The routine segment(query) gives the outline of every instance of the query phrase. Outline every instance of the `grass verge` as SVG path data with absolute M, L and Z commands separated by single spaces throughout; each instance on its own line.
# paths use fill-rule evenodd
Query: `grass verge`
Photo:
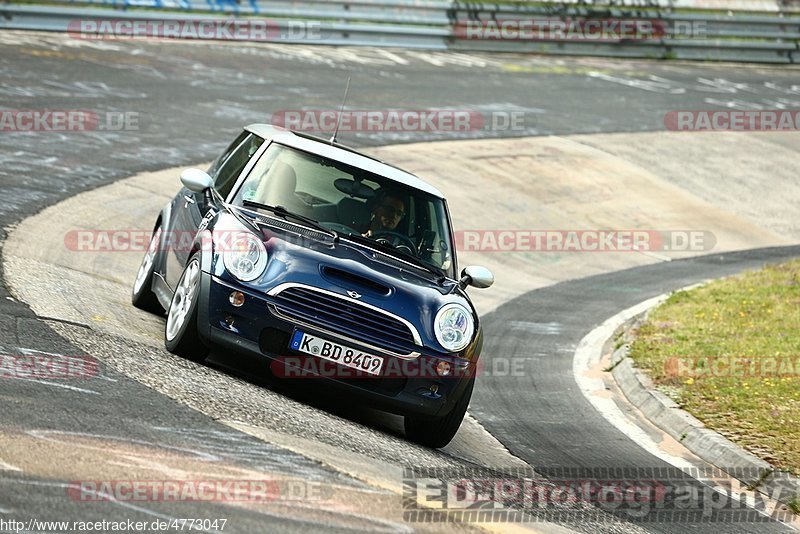
M 778 468 L 800 476 L 800 261 L 794 261 L 714 282 L 699 288 L 675 293 L 663 305 L 652 311 L 647 320 L 637 331 L 630 353 L 638 367 L 647 370 L 658 388 L 709 427 Z

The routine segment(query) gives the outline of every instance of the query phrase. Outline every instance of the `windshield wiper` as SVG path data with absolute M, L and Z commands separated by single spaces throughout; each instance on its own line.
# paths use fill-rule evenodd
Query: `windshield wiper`
M 348 233 L 346 237 L 358 243 L 377 248 L 381 251 L 400 258 L 402 260 L 411 263 L 416 267 L 418 267 L 435 276 L 438 283 L 443 282 L 447 277 L 440 272 L 435 267 L 424 262 L 418 258 L 400 250 L 390 245 L 382 243 L 355 233 Z
M 243 206 L 248 207 L 267 210 L 286 219 L 290 218 L 300 222 L 302 222 L 337 239 L 339 235 L 334 231 L 327 228 L 314 219 L 303 215 L 288 211 L 285 207 L 278 205 L 269 205 L 249 200 L 243 200 Z

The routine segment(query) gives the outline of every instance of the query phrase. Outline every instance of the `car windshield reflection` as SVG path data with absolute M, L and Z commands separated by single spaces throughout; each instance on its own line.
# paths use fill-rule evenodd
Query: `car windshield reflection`
M 286 212 L 317 222 L 324 227 L 360 242 L 366 237 L 380 244 L 385 250 L 410 259 L 437 273 L 453 278 L 451 234 L 443 200 L 436 196 L 364 170 L 273 142 L 256 163 L 232 199 L 232 204 L 241 207 L 262 205 L 280 208 Z

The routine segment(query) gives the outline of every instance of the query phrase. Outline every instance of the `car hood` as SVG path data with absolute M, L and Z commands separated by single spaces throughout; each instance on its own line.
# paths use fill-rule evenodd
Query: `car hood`
M 459 303 L 471 311 L 477 324 L 478 318 L 470 301 L 455 281 L 438 277 L 392 256 L 348 240 L 344 237 L 340 239 L 325 238 L 320 231 L 307 235 L 287 230 L 288 224 L 283 228 L 247 221 L 261 237 L 270 256 L 266 271 L 260 278 L 247 284 L 254 289 L 269 294 L 283 287 L 294 285 L 311 286 L 368 304 L 404 318 L 413 324 L 423 337 L 423 344 L 441 350 L 433 331 L 434 318 L 441 307 L 450 303 Z

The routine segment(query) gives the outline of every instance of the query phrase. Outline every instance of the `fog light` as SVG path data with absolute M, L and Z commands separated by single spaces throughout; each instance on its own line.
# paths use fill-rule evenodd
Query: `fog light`
M 446 376 L 450 375 L 451 371 L 451 366 L 449 362 L 445 361 L 440 361 L 436 367 L 436 371 L 439 376 Z
M 245 297 L 243 293 L 238 291 L 235 291 L 230 294 L 229 299 L 230 303 L 235 307 L 241 307 L 244 303 Z
M 425 387 L 417 389 L 417 393 L 424 397 L 435 400 L 438 400 L 442 398 L 442 395 L 438 393 L 439 387 L 436 383 L 426 388 Z

